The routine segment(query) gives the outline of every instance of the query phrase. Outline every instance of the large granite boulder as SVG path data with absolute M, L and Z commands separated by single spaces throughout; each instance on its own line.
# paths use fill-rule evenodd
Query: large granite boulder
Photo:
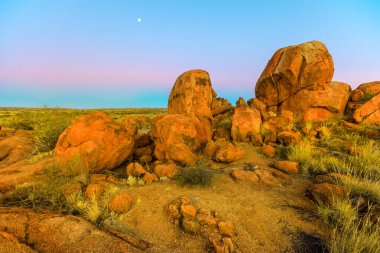
M 199 130 L 204 134 L 207 140 L 210 140 L 212 136 L 213 123 L 212 118 L 212 108 L 216 95 L 215 91 L 212 88 L 211 81 L 208 72 L 201 70 L 191 70 L 180 75 L 177 79 L 170 94 L 168 104 L 168 114 L 181 114 L 198 118 L 201 122 Z
M 334 71 L 334 66 L 332 58 L 325 45 L 318 41 L 312 41 L 303 44 L 282 48 L 276 51 L 268 63 L 256 84 L 255 92 L 258 99 L 265 103 L 265 105 L 274 110 L 288 110 L 293 112 L 296 121 L 318 121 L 327 119 L 335 115 L 343 115 L 351 92 L 349 85 L 338 82 L 331 82 Z
M 54 151 L 54 156 L 59 159 L 69 159 L 78 155 L 89 166 L 93 173 L 104 170 L 112 170 L 123 163 L 133 154 L 134 148 L 134 138 L 130 134 L 126 127 L 116 122 L 110 117 L 101 112 L 97 112 L 89 115 L 83 116 L 77 119 L 75 123 L 66 129 L 60 136 Z

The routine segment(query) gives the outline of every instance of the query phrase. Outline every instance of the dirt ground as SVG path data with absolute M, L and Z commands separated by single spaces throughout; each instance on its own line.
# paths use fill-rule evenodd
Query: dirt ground
M 290 185 L 278 185 L 272 186 L 257 184 L 247 184 L 243 182 L 236 182 L 229 176 L 228 171 L 241 167 L 246 162 L 254 163 L 265 169 L 272 161 L 264 157 L 258 152 L 257 148 L 246 146 L 247 155 L 242 161 L 226 166 L 223 173 L 218 173 L 213 186 L 204 188 L 179 186 L 175 181 L 167 182 L 160 182 L 138 187 L 131 187 L 131 192 L 136 199 L 136 203 L 130 212 L 123 217 L 123 221 L 118 225 L 154 245 L 146 252 L 207 252 L 207 240 L 199 236 L 194 236 L 183 233 L 180 228 L 171 223 L 164 207 L 178 196 L 187 195 L 197 207 L 207 208 L 217 211 L 223 219 L 235 225 L 238 234 L 234 240 L 239 251 L 248 253 L 253 252 L 320 252 L 321 248 L 319 244 L 320 240 L 325 238 L 327 232 L 315 215 L 315 206 L 305 195 L 306 189 L 310 182 L 300 176 L 292 176 Z

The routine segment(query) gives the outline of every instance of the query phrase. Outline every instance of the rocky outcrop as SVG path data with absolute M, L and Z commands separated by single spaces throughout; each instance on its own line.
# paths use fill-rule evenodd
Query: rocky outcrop
M 84 220 L 74 216 L 65 216 L 49 213 L 36 213 L 27 209 L 17 208 L 0 208 L 0 230 L 5 231 L 19 242 L 24 244 L 32 248 L 38 252 L 104 252 L 143 252 L 135 248 L 125 241 L 100 230 L 95 226 Z
M 343 115 L 350 95 L 350 88 L 347 84 L 336 82 L 331 82 L 334 71 L 334 66 L 332 58 L 326 47 L 323 43 L 317 41 L 313 41 L 297 45 L 283 48 L 278 50 L 270 60 L 257 82 L 255 90 L 256 97 L 272 110 L 288 110 L 294 113 L 295 121 L 317 121 L 324 120 L 335 115 Z
M 125 162 L 133 153 L 134 147 L 134 139 L 123 125 L 117 123 L 110 117 L 101 112 L 97 112 L 92 114 L 80 117 L 76 122 L 65 130 L 60 136 L 54 151 L 55 157 L 59 159 L 69 159 L 75 156 L 79 156 L 91 169 L 94 172 L 105 170 L 111 170 Z
M 34 150 L 33 143 L 33 137 L 31 133 L 27 131 L 21 130 L 15 131 L 4 131 L 4 136 L 0 136 L 0 168 L 5 167 L 20 161 L 27 158 L 31 156 L 31 155 Z
M 330 82 L 332 83 L 317 84 L 301 90 L 282 103 L 279 108 L 282 110 L 292 111 L 297 122 L 298 121 L 323 121 L 335 115 L 343 115 L 345 111 L 348 100 L 350 96 L 351 89 L 349 85 L 341 82 Z
M 373 82 L 365 83 L 360 85 L 354 90 L 352 91 L 351 96 L 351 100 L 352 102 L 356 102 L 366 100 L 375 96 L 380 93 L 380 81 L 375 81 Z
M 216 139 L 218 140 L 208 142 L 204 150 L 204 154 L 205 154 L 210 157 L 211 157 L 216 161 L 229 163 L 237 161 L 244 157 L 245 153 L 244 151 L 232 144 L 227 142 L 225 139 Z
M 364 122 L 375 125 L 380 125 L 380 94 L 378 94 L 366 102 L 364 104 L 354 111 L 353 116 L 354 120 L 359 123 L 364 121 Z
M 182 114 L 191 117 L 195 116 L 200 122 L 198 131 L 203 132 L 202 134 L 205 135 L 206 140 L 210 140 L 212 136 L 212 130 L 213 126 L 212 121 L 212 107 L 216 94 L 212 87 L 209 75 L 206 71 L 200 70 L 191 70 L 180 75 L 177 79 L 170 94 L 168 104 L 168 114 Z

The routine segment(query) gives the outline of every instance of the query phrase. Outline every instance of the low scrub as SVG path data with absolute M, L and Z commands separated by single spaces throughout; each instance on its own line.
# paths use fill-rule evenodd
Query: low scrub
M 335 200 L 332 205 L 326 206 L 320 206 L 318 212 L 323 221 L 327 224 L 332 227 L 332 233 L 329 245 L 329 252 L 334 253 L 373 253 L 380 252 L 380 227 L 378 223 L 380 221 L 374 222 L 370 219 L 371 215 L 370 214 L 371 210 L 366 214 L 361 217 L 360 216 L 356 207 L 353 207 L 349 201 L 341 200 Z
M 89 184 L 89 170 L 85 163 L 79 157 L 75 157 L 68 161 L 56 162 L 46 167 L 39 180 L 31 184 L 18 185 L 14 191 L 4 194 L 0 198 L 0 204 L 3 206 L 17 206 L 31 209 L 38 211 L 50 210 L 50 211 L 62 214 L 72 214 L 80 216 L 98 226 L 102 226 L 106 222 L 116 219 L 119 216 L 109 211 L 107 205 L 110 198 L 115 194 L 120 192 L 125 189 L 117 187 L 110 188 L 101 196 L 94 196 L 90 198 L 84 197 L 82 190 Z M 79 183 L 82 188 L 65 195 L 65 191 L 68 186 Z
M 196 165 L 182 168 L 180 174 L 177 178 L 178 181 L 180 185 L 197 186 L 208 186 L 212 185 L 214 178 L 214 172 L 207 168 L 207 166 L 202 161 L 198 161 Z

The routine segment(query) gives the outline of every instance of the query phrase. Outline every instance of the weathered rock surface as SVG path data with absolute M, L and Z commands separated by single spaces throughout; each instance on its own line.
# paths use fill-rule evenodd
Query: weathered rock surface
M 299 172 L 299 164 L 298 162 L 286 161 L 276 161 L 274 164 L 274 166 L 275 168 L 285 172 L 288 174 L 298 174 Z
M 332 58 L 325 45 L 318 41 L 313 41 L 302 44 L 283 48 L 276 51 L 268 63 L 260 77 L 256 85 L 256 97 L 262 101 L 268 106 L 277 106 L 299 91 L 309 86 L 322 83 L 329 83 L 333 76 L 334 70 L 334 66 Z
M 212 110 L 212 114 L 213 116 L 227 112 L 233 109 L 232 104 L 227 100 L 223 98 L 215 98 L 213 101 L 211 109 Z
M 335 115 L 342 115 L 346 107 L 351 92 L 350 88 L 347 84 L 336 82 L 331 82 L 333 76 L 334 68 L 333 60 L 326 47 L 323 43 L 316 41 L 312 41 L 298 45 L 286 47 L 278 50 L 270 60 L 257 82 L 255 90 L 257 98 L 263 102 L 270 108 L 274 107 L 274 110 L 288 110 L 293 112 L 296 121 L 316 121 L 324 120 Z
M 9 234 L 5 232 L 0 230 L 0 253 L 11 253 L 9 252 L 16 253 L 31 253 L 36 252 L 31 248 L 24 244 L 19 242 L 16 238 Z
M 360 85 L 354 90 L 351 93 L 351 101 L 356 102 L 366 100 L 368 100 L 368 98 L 375 96 L 380 93 L 380 81 L 373 81 L 375 82 L 364 83 Z
M 348 191 L 346 187 L 340 185 L 328 183 L 322 183 L 318 184 L 314 184 L 310 187 L 309 191 L 311 199 L 315 201 L 320 202 L 327 204 L 331 203 L 335 200 L 344 200 L 348 199 Z
M 195 116 L 200 122 L 198 132 L 202 132 L 205 136 L 206 140 L 210 140 L 212 136 L 212 130 L 213 126 L 212 121 L 212 107 L 216 94 L 212 87 L 209 75 L 206 71 L 200 70 L 191 70 L 180 75 L 177 79 L 170 94 L 168 104 L 168 114 L 183 114 L 191 117 Z
M 153 119 L 152 136 L 155 143 L 155 149 L 154 154 L 158 160 L 162 161 L 166 161 L 175 160 L 181 163 L 187 164 L 188 160 L 181 160 L 181 154 L 178 154 L 179 151 L 172 147 L 175 145 L 179 145 L 184 149 L 186 149 L 187 153 L 195 151 L 199 149 L 204 141 L 201 135 L 198 134 L 197 128 L 193 120 L 197 120 L 189 117 L 181 114 L 169 114 Z M 187 145 L 187 148 L 182 147 Z
M 32 248 L 38 252 L 129 252 L 142 252 L 123 240 L 100 230 L 96 227 L 88 222 L 74 216 L 65 216 L 49 213 L 36 213 L 27 209 L 17 208 L 0 208 L 0 230 L 6 231 L 20 242 Z
M 214 158 L 216 161 L 229 163 L 237 161 L 243 158 L 245 154 L 245 152 L 239 148 L 234 145 L 230 143 L 227 144 L 219 148 L 216 152 Z
M 95 113 L 78 118 L 76 122 L 65 130 L 61 135 L 54 150 L 55 157 L 59 159 L 68 159 L 79 155 L 82 160 L 87 163 L 90 168 L 95 172 L 106 170 L 111 170 L 125 162 L 133 153 L 134 147 L 134 139 L 126 129 L 125 127 L 117 123 L 110 117 L 103 113 L 97 112 Z
M 351 89 L 349 85 L 339 82 L 333 82 L 329 83 L 317 84 L 301 90 L 289 98 L 280 105 L 280 109 L 292 111 L 296 121 L 318 121 L 325 120 L 334 115 L 343 115 L 349 98 Z
M 380 125 L 380 94 L 378 94 L 366 102 L 364 104 L 354 111 L 353 116 L 354 120 L 357 122 L 364 122 L 375 125 Z
M 231 135 L 234 142 L 239 142 L 241 141 L 246 142 L 250 140 L 251 135 L 260 133 L 260 129 L 262 121 L 261 118 L 260 111 L 247 107 L 240 107 L 235 109 L 235 111 L 232 117 Z

